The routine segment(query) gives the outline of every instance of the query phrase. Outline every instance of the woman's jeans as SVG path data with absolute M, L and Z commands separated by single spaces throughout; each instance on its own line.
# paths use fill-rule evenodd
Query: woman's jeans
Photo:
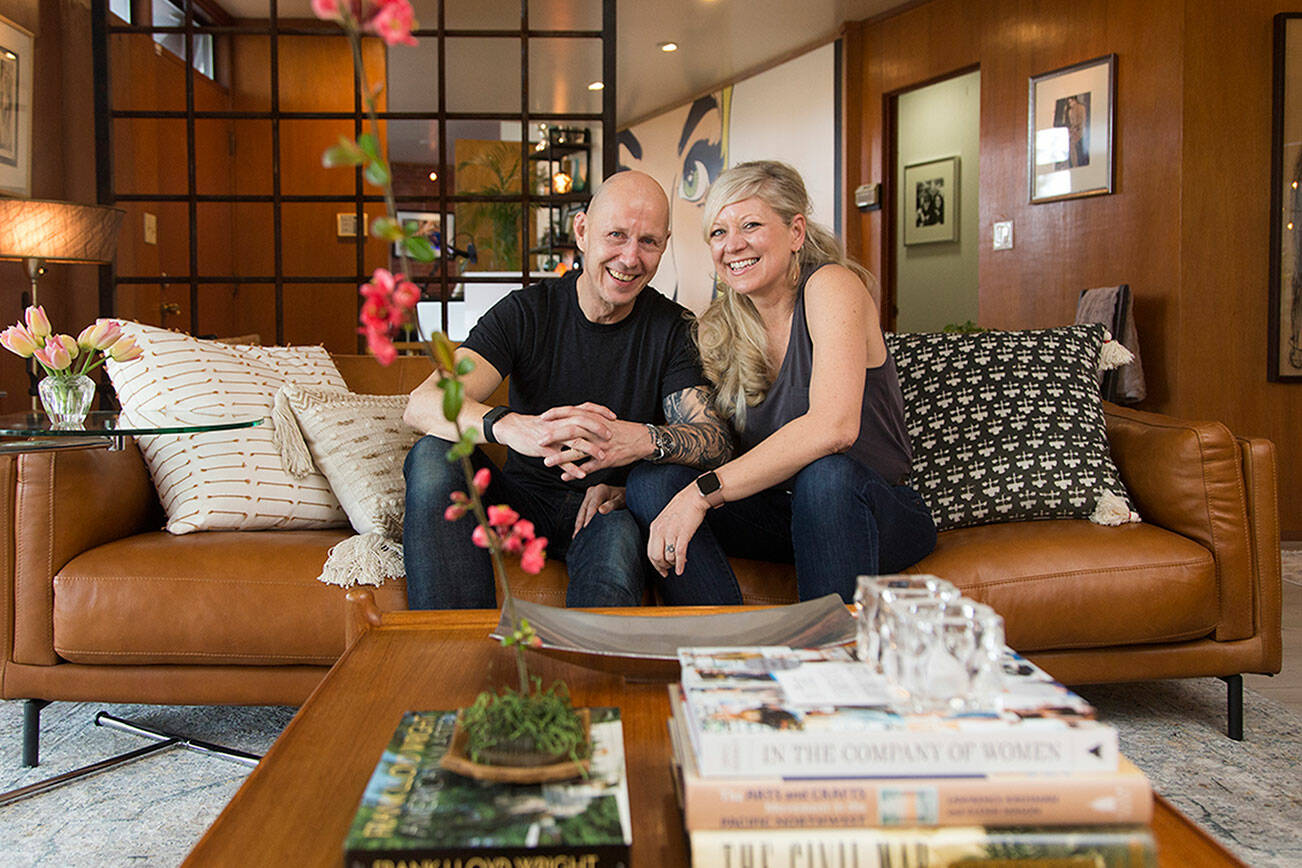
M 623 509 L 597 515 L 573 538 L 573 526 L 585 493 L 523 484 L 498 469 L 480 449 L 471 454 L 474 467 L 491 469 L 492 481 L 483 496 L 484 505 L 506 504 L 534 524 L 537 535 L 548 537 L 547 557 L 565 561 L 569 573 L 566 606 L 617 606 L 641 604 L 648 576 L 655 574 L 646 558 L 643 536 L 631 514 Z M 450 463 L 444 458 L 450 442 L 427 435 L 415 443 L 405 461 L 406 493 L 404 544 L 408 605 L 412 609 L 496 608 L 496 587 L 489 553 L 471 542 L 475 518 L 469 513 L 458 521 L 448 521 L 443 517 L 453 491 L 466 491 L 466 482 L 460 462 Z
M 835 593 L 851 603 L 858 574 L 894 574 L 922 559 L 935 548 L 937 533 L 928 508 L 912 487 L 887 483 L 880 474 L 839 453 L 812 461 L 790 481 L 790 491 L 770 489 L 711 510 L 689 544 L 682 576 L 655 577 L 662 599 L 672 605 L 742 604 L 743 599 L 727 555 L 795 564 L 800 601 Z M 627 483 L 627 506 L 645 529 L 674 496 L 700 473 L 684 466 L 641 464 L 634 467 Z

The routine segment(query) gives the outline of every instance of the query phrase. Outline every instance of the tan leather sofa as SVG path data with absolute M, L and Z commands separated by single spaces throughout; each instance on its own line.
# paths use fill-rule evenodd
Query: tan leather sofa
M 345 591 L 316 581 L 328 548 L 350 531 L 213 532 L 174 536 L 160 530 L 164 519 L 141 454 L 131 445 L 119 452 L 99 447 L 0 455 L 0 506 L 6 532 L 0 557 L 0 597 L 3 656 L 0 697 L 28 700 L 27 758 L 35 762 L 35 727 L 43 700 L 88 700 L 174 704 L 299 704 L 345 647 Z M 1000 524 L 944 532 L 934 553 L 912 569 L 944 576 L 1006 616 L 1008 641 L 1069 684 L 1192 676 L 1230 678 L 1231 718 L 1243 673 L 1274 673 L 1280 668 L 1280 560 L 1274 449 L 1270 441 L 1237 438 L 1219 423 L 1193 422 L 1107 406 L 1113 454 L 1144 523 L 1111 528 L 1076 520 Z M 426 359 L 408 356 L 386 370 L 363 355 L 335 358 L 354 392 L 408 393 L 430 370 Z M 748 603 L 793 602 L 795 578 L 787 565 L 737 561 L 738 576 Z M 564 565 L 553 562 L 537 577 L 515 571 L 512 585 L 523 598 L 563 606 Z M 381 609 L 405 608 L 405 586 L 393 581 L 375 592 Z

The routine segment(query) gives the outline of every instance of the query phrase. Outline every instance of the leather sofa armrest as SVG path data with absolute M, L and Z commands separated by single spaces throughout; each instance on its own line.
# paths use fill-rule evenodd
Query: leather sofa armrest
M 1278 516 L 1276 450 L 1272 440 L 1239 438 L 1238 442 L 1242 453 L 1254 568 L 1257 578 L 1254 614 L 1257 633 L 1261 636 L 1264 671 L 1278 672 L 1282 665 L 1282 592 L 1281 539 Z
M 1222 423 L 1191 421 L 1121 407 L 1104 402 L 1111 451 L 1122 478 L 1143 520 L 1201 543 L 1212 553 L 1216 567 L 1220 613 L 1214 638 L 1223 641 L 1251 638 L 1257 626 L 1254 614 L 1260 577 L 1253 558 L 1252 523 L 1245 486 L 1243 457 L 1238 441 Z
M 53 640 L 53 577 L 75 556 L 101 544 L 162 526 L 163 516 L 152 481 L 137 447 L 132 441 L 122 450 L 110 451 L 101 446 L 62 449 L 21 454 L 17 459 L 11 510 L 7 524 L 14 533 L 13 606 L 14 630 L 13 658 L 16 662 L 48 665 L 57 662 Z

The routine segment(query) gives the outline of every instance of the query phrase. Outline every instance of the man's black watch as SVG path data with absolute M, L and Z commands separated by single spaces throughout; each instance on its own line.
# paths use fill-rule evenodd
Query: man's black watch
M 496 444 L 499 442 L 495 437 L 492 430 L 494 424 L 507 414 L 513 412 L 507 405 L 494 407 L 482 416 L 481 427 L 482 433 L 486 442 Z

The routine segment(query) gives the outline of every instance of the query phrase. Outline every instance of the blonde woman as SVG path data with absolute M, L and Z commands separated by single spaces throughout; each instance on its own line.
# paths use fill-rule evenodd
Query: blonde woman
M 886 349 L 866 271 L 847 261 L 832 233 L 807 219 L 809 199 L 799 174 L 785 163 L 763 161 L 740 164 L 720 174 L 707 196 L 704 219 L 719 292 L 696 326 L 704 372 L 715 388 L 715 408 L 731 420 L 740 440 L 739 456 L 707 474 L 677 465 L 638 464 L 628 480 L 627 504 L 642 525 L 649 528 L 648 557 L 659 573 L 661 597 L 671 604 L 739 604 L 743 600 L 726 555 L 795 563 L 800 600 L 836 593 L 851 601 L 857 575 L 899 572 L 933 550 L 937 534 L 927 506 L 908 484 L 912 458 L 895 366 Z

